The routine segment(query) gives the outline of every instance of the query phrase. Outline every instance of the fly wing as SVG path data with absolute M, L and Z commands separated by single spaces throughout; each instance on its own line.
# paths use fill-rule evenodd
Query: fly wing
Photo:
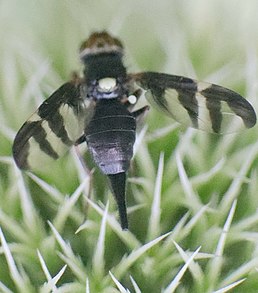
M 38 109 L 23 125 L 18 132 L 14 140 L 13 147 L 13 156 L 18 167 L 22 169 L 32 169 L 38 167 L 39 163 L 45 162 L 45 160 L 50 158 L 55 160 L 62 156 L 70 147 L 76 143 L 79 138 L 83 135 L 86 124 L 92 115 L 93 109 L 91 104 L 87 106 L 81 96 L 81 83 L 67 82 L 58 89 L 46 100 L 42 103 Z
M 188 78 L 179 76 L 152 72 L 142 72 L 144 73 L 132 74 L 131 77 L 136 83 L 140 87 L 147 91 L 145 95 L 148 101 L 156 106 L 169 116 L 173 118 L 181 124 L 210 132 L 219 133 L 229 133 L 234 131 L 236 123 L 237 127 L 250 128 L 254 126 L 256 122 L 256 115 L 254 110 L 248 101 L 234 91 L 228 89 L 211 83 L 201 82 Z

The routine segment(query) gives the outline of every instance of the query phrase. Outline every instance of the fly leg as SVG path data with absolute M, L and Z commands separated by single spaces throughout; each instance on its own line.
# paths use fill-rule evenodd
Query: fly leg
M 131 113 L 131 114 L 135 117 L 136 121 L 137 126 L 138 124 L 142 124 L 142 122 L 150 108 L 148 105 L 145 106 Z

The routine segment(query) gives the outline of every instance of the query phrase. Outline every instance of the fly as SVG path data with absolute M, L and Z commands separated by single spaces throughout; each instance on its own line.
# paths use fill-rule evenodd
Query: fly
M 123 63 L 124 48 L 121 41 L 105 32 L 94 32 L 80 47 L 80 59 L 84 65 L 83 78 L 77 77 L 63 85 L 52 94 L 22 126 L 16 135 L 13 145 L 13 154 L 15 162 L 20 169 L 32 169 L 37 162 L 39 155 L 53 159 L 57 159 L 73 146 L 85 142 L 97 166 L 108 177 L 118 207 L 122 229 L 128 229 L 125 194 L 126 186 L 126 176 L 133 154 L 133 147 L 135 142 L 136 128 L 138 119 L 145 114 L 149 107 L 148 105 L 136 111 L 132 111 L 133 105 L 137 103 L 143 92 L 150 104 L 154 104 L 167 115 L 184 125 L 215 133 L 228 133 L 228 127 L 236 123 L 244 128 L 252 128 L 256 122 L 256 114 L 250 103 L 237 93 L 224 87 L 179 76 L 153 72 L 128 73 Z

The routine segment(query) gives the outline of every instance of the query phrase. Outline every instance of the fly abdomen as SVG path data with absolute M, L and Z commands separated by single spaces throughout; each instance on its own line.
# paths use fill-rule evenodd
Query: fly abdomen
M 126 107 L 117 100 L 100 100 L 97 104 L 95 113 L 85 132 L 87 144 L 95 162 L 104 174 L 115 174 L 128 171 L 131 159 L 133 155 L 133 147 L 135 140 L 136 121 L 132 114 L 126 109 Z

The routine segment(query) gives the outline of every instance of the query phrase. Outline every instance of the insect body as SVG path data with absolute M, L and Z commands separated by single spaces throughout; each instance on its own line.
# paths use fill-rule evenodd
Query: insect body
M 53 93 L 23 125 L 15 137 L 13 148 L 13 156 L 18 167 L 22 169 L 32 169 L 39 154 L 55 159 L 59 158 L 72 146 L 86 141 L 89 150 L 96 164 L 104 174 L 108 176 L 112 190 L 118 205 L 122 229 L 128 228 L 125 198 L 126 173 L 129 167 L 133 152 L 137 120 L 147 111 L 148 105 L 133 112 L 131 103 L 137 102 L 139 98 L 139 91 L 145 90 L 148 101 L 154 103 L 166 114 L 185 125 L 211 132 L 223 133 L 228 131 L 228 127 L 236 122 L 241 126 L 249 128 L 256 124 L 256 115 L 251 105 L 240 95 L 228 89 L 217 85 L 196 81 L 189 78 L 153 72 L 147 72 L 132 74 L 128 74 L 122 62 L 123 52 L 123 46 L 119 40 L 110 36 L 106 31 L 92 34 L 82 45 L 80 51 L 80 58 L 85 66 L 83 79 L 77 78 L 65 84 Z

